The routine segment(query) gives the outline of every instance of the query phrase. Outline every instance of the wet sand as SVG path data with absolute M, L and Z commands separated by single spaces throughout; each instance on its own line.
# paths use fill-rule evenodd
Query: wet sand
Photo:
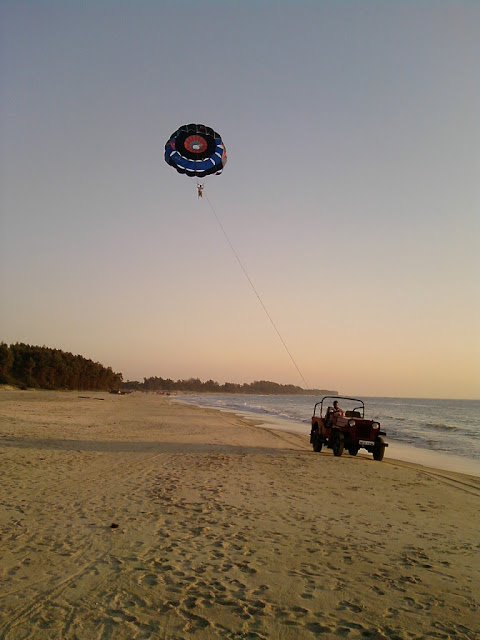
M 477 461 L 439 451 L 425 449 L 393 440 L 388 437 L 388 425 L 386 425 L 388 445 L 386 453 L 387 458 L 413 463 L 419 466 L 434 468 L 469 475 L 480 476 L 480 466 Z M 295 421 L 271 416 L 258 416 L 250 411 L 235 412 L 245 417 L 260 420 L 259 426 L 279 431 L 301 434 L 308 437 L 310 432 L 310 424 L 300 423 Z M 365 450 L 361 449 L 359 455 L 371 456 Z
M 139 638 L 198 639 L 290 639 L 337 638 L 414 639 L 479 638 L 480 583 L 480 479 L 387 458 L 381 464 L 366 456 L 334 458 L 330 451 L 314 455 L 305 436 L 261 428 L 242 416 L 174 403 L 162 395 L 142 394 L 67 393 L 0 390 L 1 557 L 0 639 L 135 639 Z

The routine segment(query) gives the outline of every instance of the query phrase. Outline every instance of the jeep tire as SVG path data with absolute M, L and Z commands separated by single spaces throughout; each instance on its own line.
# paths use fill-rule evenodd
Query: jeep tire
M 378 437 L 375 443 L 373 450 L 373 456 L 374 460 L 378 461 L 382 461 L 384 456 L 386 446 L 385 445 L 384 439 L 382 437 Z
M 334 440 L 332 446 L 334 456 L 339 457 L 341 456 L 344 450 L 344 435 L 341 433 L 336 433 L 334 437 Z
M 319 433 L 318 430 L 317 430 L 312 433 L 312 441 L 313 451 L 316 452 L 321 452 L 323 444 Z

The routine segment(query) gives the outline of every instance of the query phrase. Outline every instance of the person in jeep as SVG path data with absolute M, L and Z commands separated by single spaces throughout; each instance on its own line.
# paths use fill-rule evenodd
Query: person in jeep
M 333 407 L 329 406 L 326 413 L 325 418 L 325 426 L 330 426 L 334 417 L 344 416 L 344 411 L 339 405 L 339 403 L 336 399 L 333 404 Z
M 333 412 L 335 416 L 344 416 L 344 410 L 340 408 L 339 404 L 337 400 L 335 400 L 333 404 L 333 408 L 334 408 Z

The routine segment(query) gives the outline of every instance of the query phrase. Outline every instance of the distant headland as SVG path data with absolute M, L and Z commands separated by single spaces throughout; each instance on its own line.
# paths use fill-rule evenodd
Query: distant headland
M 180 380 L 174 381 L 170 379 L 164 379 L 160 377 L 144 378 L 144 382 L 132 381 L 122 382 L 122 390 L 155 391 L 195 393 L 234 393 L 239 394 L 274 395 L 338 395 L 337 391 L 321 389 L 306 389 L 290 384 L 281 384 L 274 382 L 265 380 L 242 384 L 230 382 L 226 382 L 222 384 L 212 380 L 204 382 L 197 378 L 191 378 L 187 380 Z

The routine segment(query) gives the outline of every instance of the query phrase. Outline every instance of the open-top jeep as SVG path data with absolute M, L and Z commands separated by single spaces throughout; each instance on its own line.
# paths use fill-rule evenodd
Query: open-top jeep
M 354 457 L 362 447 L 372 454 L 375 460 L 381 461 L 384 456 L 385 449 L 388 445 L 385 441 L 385 432 L 381 431 L 379 422 L 365 418 L 365 409 L 363 400 L 351 398 L 332 396 L 327 396 L 315 404 L 311 424 L 310 441 L 315 452 L 320 452 L 324 445 L 332 449 L 335 456 L 341 456 L 345 448 Z M 329 406 L 326 400 L 335 401 L 345 401 L 353 408 L 343 411 L 335 411 L 334 406 Z

